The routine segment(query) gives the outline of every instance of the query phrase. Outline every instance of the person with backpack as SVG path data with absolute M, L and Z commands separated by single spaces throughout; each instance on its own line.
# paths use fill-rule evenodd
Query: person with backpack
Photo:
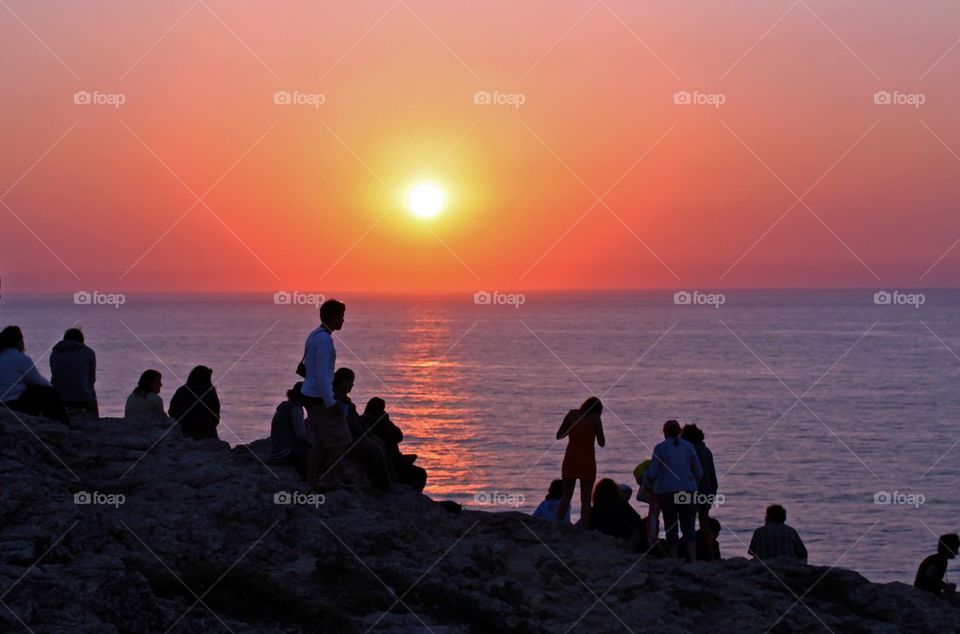
M 341 462 L 352 441 L 351 434 L 342 407 L 336 400 L 333 384 L 336 361 L 336 350 L 332 334 L 344 326 L 346 305 L 336 299 L 327 299 L 319 308 L 320 325 L 309 334 L 305 343 L 302 367 L 304 380 L 302 390 L 303 395 L 302 402 L 307 413 L 307 425 L 310 448 L 308 459 L 307 483 L 313 491 L 323 493 L 339 489 L 342 476 Z
M 659 517 L 661 509 L 658 496 L 653 492 L 654 483 L 647 473 L 652 462 L 651 460 L 644 460 L 634 468 L 634 477 L 639 487 L 636 497 L 637 501 L 648 503 L 648 515 L 646 519 L 646 542 L 651 545 L 657 544 L 659 540 Z M 663 556 L 662 550 L 656 555 Z

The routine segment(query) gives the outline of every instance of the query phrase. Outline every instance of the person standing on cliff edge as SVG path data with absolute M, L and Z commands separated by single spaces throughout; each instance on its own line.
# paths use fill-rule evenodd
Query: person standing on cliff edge
M 332 336 L 333 332 L 342 329 L 345 317 L 345 303 L 330 298 L 320 306 L 319 313 L 321 325 L 311 332 L 306 341 L 303 361 L 304 379 L 302 389 L 302 401 L 307 413 L 307 430 L 310 447 L 308 458 L 307 481 L 312 490 L 322 492 L 339 488 L 342 470 L 340 463 L 351 441 L 351 436 L 346 419 L 334 396 L 333 379 L 336 362 L 336 350 Z M 321 466 L 324 470 L 322 477 L 320 473 Z

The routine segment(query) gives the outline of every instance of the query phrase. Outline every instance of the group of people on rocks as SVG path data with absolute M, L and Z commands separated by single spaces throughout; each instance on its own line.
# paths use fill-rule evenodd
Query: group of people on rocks
M 637 466 L 633 475 L 639 487 L 636 499 L 649 504 L 649 514 L 645 518 L 631 506 L 632 488 L 606 477 L 597 482 L 596 446 L 604 447 L 606 443 L 602 420 L 603 405 L 599 398 L 590 397 L 579 408 L 568 411 L 556 433 L 556 440 L 567 438 L 560 479 L 552 481 L 546 497 L 533 512 L 533 517 L 553 522 L 571 522 L 570 506 L 578 481 L 582 505 L 579 526 L 621 539 L 634 551 L 694 561 L 699 560 L 712 561 L 721 559 L 718 537 L 722 524 L 709 514 L 717 498 L 719 484 L 712 452 L 706 445 L 704 432 L 695 424 L 680 425 L 676 420 L 668 420 L 663 427 L 664 440 L 655 446 L 650 459 Z M 767 507 L 764 524 L 754 531 L 747 552 L 756 560 L 790 559 L 807 562 L 808 552 L 798 532 L 786 523 L 787 513 L 783 506 L 774 504 Z M 956 533 L 940 536 L 937 552 L 923 560 L 917 573 L 915 587 L 942 595 L 954 595 L 957 585 L 945 581 L 948 560 L 954 558 L 960 549 L 960 538 Z M 659 520 L 662 514 L 666 539 L 659 538 Z
M 399 447 L 404 433 L 392 422 L 382 398 L 371 397 L 361 415 L 350 398 L 356 375 L 349 367 L 336 368 L 336 350 L 331 334 L 344 326 L 345 304 L 329 299 L 320 308 L 321 324 L 307 337 L 303 360 L 297 370 L 304 380 L 288 390 L 286 399 L 277 406 L 271 424 L 269 461 L 293 466 L 314 491 L 328 491 L 341 487 L 343 458 L 358 462 L 376 488 L 388 491 L 395 482 L 423 491 L 427 472 L 414 464 L 417 455 L 402 453 Z M 28 355 L 20 327 L 9 326 L 0 331 L 0 405 L 11 411 L 50 418 L 71 425 L 68 410 L 76 410 L 99 418 L 99 406 L 96 393 L 97 360 L 95 352 L 86 345 L 82 331 L 71 327 L 50 352 L 51 379 L 44 378 Z M 177 421 L 182 434 L 196 440 L 218 439 L 221 405 L 210 367 L 195 366 L 169 402 L 169 416 Z M 158 370 L 146 369 L 125 402 L 124 416 L 167 416 L 161 392 L 163 376 Z
M 606 445 L 602 421 L 603 403 L 593 396 L 565 416 L 555 436 L 568 439 L 559 479 L 552 481 L 545 499 L 532 515 L 547 521 L 571 522 L 571 503 L 578 481 L 582 506 L 578 525 L 624 540 L 634 550 L 693 561 L 721 559 L 718 539 L 721 523 L 709 515 L 719 488 L 712 452 L 706 445 L 703 431 L 696 425 L 669 420 L 663 426 L 664 440 L 655 446 L 651 459 L 638 465 L 633 474 L 639 488 L 636 498 L 650 505 L 647 517 L 643 517 L 631 506 L 632 488 L 606 477 L 597 482 L 596 446 Z M 417 456 L 400 452 L 403 433 L 391 420 L 383 398 L 370 398 L 361 415 L 350 398 L 356 377 L 352 369 L 336 366 L 336 350 L 332 334 L 344 326 L 346 305 L 332 298 L 320 306 L 320 325 L 309 334 L 297 373 L 304 379 L 289 389 L 285 400 L 277 406 L 271 424 L 269 461 L 293 466 L 314 492 L 327 492 L 343 487 L 343 458 L 358 462 L 376 488 L 388 491 L 395 482 L 423 491 L 428 473 L 414 464 Z M 48 417 L 70 425 L 67 408 L 99 417 L 96 389 L 97 359 L 80 329 L 70 328 L 50 352 L 50 379 L 45 379 L 27 354 L 23 334 L 17 325 L 0 330 L 0 405 L 15 412 Z M 217 439 L 221 408 L 211 367 L 196 366 L 170 400 L 169 415 L 176 420 L 183 434 L 194 439 Z M 754 531 L 747 553 L 759 560 L 786 558 L 807 562 L 807 551 L 797 531 L 786 523 L 786 509 L 777 504 L 767 507 L 765 523 Z M 960 551 L 960 538 L 956 533 L 940 536 L 936 553 L 922 560 L 915 579 L 915 587 L 940 595 L 954 595 L 957 585 L 945 581 L 948 562 Z M 161 395 L 162 374 L 154 369 L 145 370 L 125 403 L 125 416 L 166 415 Z M 661 514 L 666 538 L 659 538 Z
M 568 411 L 556 433 L 557 440 L 568 439 L 561 468 L 561 478 L 552 483 L 546 499 L 535 512 L 535 516 L 554 521 L 570 521 L 570 505 L 578 482 L 580 487 L 581 507 L 580 526 L 627 540 L 633 549 L 642 552 L 653 551 L 662 556 L 681 557 L 689 561 L 700 559 L 711 560 L 719 558 L 718 535 L 721 523 L 708 515 L 718 492 L 718 481 L 712 453 L 705 444 L 703 431 L 694 423 L 682 426 L 675 420 L 668 420 L 663 427 L 664 440 L 655 447 L 651 459 L 636 466 L 634 477 L 639 487 L 637 499 L 649 504 L 649 514 L 645 519 L 631 505 L 632 487 L 607 478 L 596 481 L 597 470 L 595 446 L 603 447 L 606 443 L 602 420 L 603 405 L 599 398 L 590 397 L 579 408 Z M 770 556 L 770 551 L 755 534 L 755 547 L 750 550 L 758 559 Z M 665 530 L 665 540 L 659 539 L 659 519 L 662 514 Z M 795 552 L 796 559 L 806 560 L 806 552 Z

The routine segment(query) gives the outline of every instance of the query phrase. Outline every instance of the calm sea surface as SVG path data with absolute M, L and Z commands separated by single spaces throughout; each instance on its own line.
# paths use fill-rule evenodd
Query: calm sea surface
M 521 306 L 475 304 L 472 295 L 440 297 L 342 297 L 348 304 L 346 327 L 336 336 L 340 363 L 358 372 L 354 398 L 361 410 L 368 397 L 381 395 L 406 434 L 405 449 L 429 470 L 428 495 L 492 510 L 532 510 L 559 472 L 565 443 L 553 439 L 563 414 L 594 393 L 604 399 L 607 448 L 598 449 L 599 475 L 630 483 L 633 465 L 649 456 L 666 418 L 699 423 L 715 456 L 724 502 L 713 514 L 725 525 L 720 539 L 724 556 L 742 555 L 767 503 L 781 502 L 807 543 L 812 563 L 855 568 L 874 581 L 911 581 L 919 560 L 935 548 L 938 533 L 958 531 L 960 478 L 960 291 L 926 290 L 923 305 L 875 305 L 872 291 L 730 291 L 725 291 L 723 306 L 676 305 L 670 292 L 527 294 Z M 213 366 L 223 409 L 220 437 L 235 445 L 267 436 L 273 409 L 293 382 L 305 335 L 317 324 L 316 309 L 310 305 L 275 304 L 272 293 L 253 296 L 127 296 L 123 306 L 75 305 L 72 297 L 2 297 L 0 321 L 23 327 L 29 352 L 46 375 L 48 351 L 67 327 L 77 323 L 99 355 L 98 389 L 103 416 L 118 416 L 142 369 L 163 371 L 165 401 L 195 364 Z M 894 504 L 875 504 L 877 492 L 888 492 Z

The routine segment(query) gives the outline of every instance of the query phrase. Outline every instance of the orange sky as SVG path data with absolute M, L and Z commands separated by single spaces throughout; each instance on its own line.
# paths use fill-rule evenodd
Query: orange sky
M 268 290 L 445 291 L 472 289 L 889 286 L 954 285 L 960 272 L 958 184 L 960 180 L 960 44 L 960 4 L 944 2 L 722 2 L 528 1 L 226 2 L 6 2 L 0 9 L 0 266 L 4 292 L 77 290 L 130 291 Z M 444 215 L 422 224 L 403 208 L 403 193 L 418 178 L 430 178 L 445 186 L 450 201 Z M 74 104 L 76 91 L 123 94 L 123 105 Z M 474 104 L 475 91 L 522 95 L 522 106 Z M 722 94 L 723 105 L 674 104 L 676 91 Z M 273 103 L 276 90 L 324 95 L 323 105 Z M 875 91 L 922 95 L 923 105 L 874 103 Z

